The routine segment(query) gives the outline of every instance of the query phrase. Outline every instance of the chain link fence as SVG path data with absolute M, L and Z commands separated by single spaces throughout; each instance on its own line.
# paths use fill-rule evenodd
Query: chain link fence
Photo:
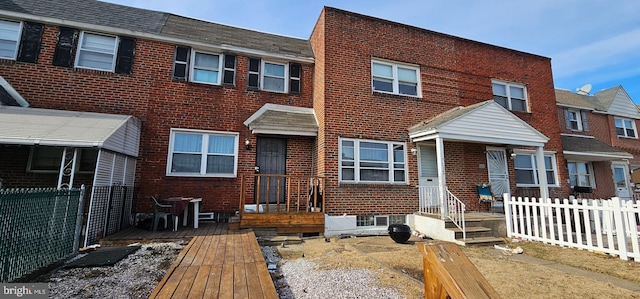
M 0 190 L 0 282 L 9 282 L 19 278 L 33 271 L 59 261 L 77 252 L 82 218 L 82 200 L 84 196 L 84 189 L 62 189 L 49 188 L 45 189 L 10 189 Z

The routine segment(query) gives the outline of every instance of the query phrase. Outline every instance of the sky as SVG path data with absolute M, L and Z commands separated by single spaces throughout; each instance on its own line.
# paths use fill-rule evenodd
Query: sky
M 592 84 L 591 95 L 601 90 L 621 85 L 635 103 L 640 105 L 640 0 L 538 0 L 532 1 L 510 0 L 404 0 L 392 1 L 366 0 L 204 0 L 102 0 L 107 2 L 166 12 L 188 17 L 254 30 L 305 39 L 309 37 L 324 5 L 468 39 L 552 58 L 551 59 L 555 87 L 573 91 L 587 84 Z

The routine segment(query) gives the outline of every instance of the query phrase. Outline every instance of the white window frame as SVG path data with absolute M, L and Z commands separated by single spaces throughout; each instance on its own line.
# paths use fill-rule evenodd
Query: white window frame
M 361 228 L 387 227 L 392 224 L 406 224 L 406 215 L 356 215 L 356 227 Z M 373 222 L 373 225 L 362 225 L 365 224 L 369 224 Z M 403 221 L 398 221 L 400 217 Z
M 572 127 L 567 129 L 569 129 L 573 131 L 583 131 L 581 112 L 580 110 L 571 109 L 567 109 L 567 114 L 569 117 L 568 121 L 571 125 Z M 573 126 L 575 123 L 576 127 L 574 129 Z
M 539 187 L 539 182 L 535 152 L 531 151 L 524 151 L 518 150 L 513 152 L 518 156 L 529 156 L 532 167 L 529 169 L 520 168 L 516 168 L 515 161 L 514 162 L 514 172 L 520 169 L 527 170 L 531 170 L 533 173 L 534 184 L 517 183 L 517 176 L 513 178 L 516 182 L 516 186 L 521 187 Z M 544 153 L 544 157 L 547 158 L 547 157 L 551 158 L 551 171 L 553 171 L 554 180 L 553 184 L 547 182 L 549 187 L 559 187 L 558 181 L 558 177 L 557 162 L 555 153 Z M 545 169 L 545 174 L 550 170 Z
M 266 91 L 281 93 L 287 93 L 289 89 L 289 63 L 283 63 L 271 61 L 267 61 L 261 58 L 260 73 L 260 89 Z M 264 82 L 265 77 L 269 78 L 275 78 L 282 79 L 284 83 L 283 90 L 275 90 L 266 88 Z M 272 76 L 266 74 L 266 64 L 277 65 L 284 67 L 284 77 Z
M 579 185 L 582 187 L 590 187 L 593 189 L 597 188 L 596 187 L 595 180 L 595 176 L 592 162 L 588 161 L 568 160 L 567 163 L 567 168 L 569 183 L 572 189 L 575 186 L 571 184 L 571 179 L 572 175 L 576 175 L 579 176 L 583 175 L 587 175 L 587 176 L 589 180 L 589 186 L 585 186 Z M 580 174 L 579 172 L 575 174 L 570 173 L 569 166 L 570 164 L 578 164 L 578 163 L 582 164 L 586 164 L 589 174 Z M 579 170 L 579 167 L 576 165 L 576 169 Z
M 238 144 L 239 137 L 239 133 L 235 132 L 227 132 L 217 131 L 171 128 L 170 132 L 168 156 L 167 161 L 166 175 L 169 176 L 194 177 L 228 177 L 233 178 L 237 177 L 239 142 Z M 199 154 L 201 155 L 200 168 L 199 172 L 172 172 L 172 166 L 174 150 L 174 139 L 176 133 L 200 135 L 203 137 L 201 147 Z M 208 150 L 209 140 L 209 136 L 217 136 L 234 137 L 234 147 L 233 154 L 234 160 L 233 173 L 206 173 Z
M 17 32 L 9 28 L 5 28 L 0 25 L 0 41 L 15 42 L 15 45 L 12 56 L 4 56 L 0 57 L 0 59 L 5 59 L 16 60 L 17 58 L 18 50 L 21 38 L 22 31 L 23 27 L 23 22 L 19 22 L 6 20 L 0 20 L 0 24 L 4 24 L 13 26 L 18 25 Z M 14 38 L 15 35 L 15 40 Z
M 75 61 L 75 68 L 89 69 L 103 71 L 115 72 L 115 69 L 117 56 L 119 41 L 119 37 L 117 36 L 82 31 L 81 33 L 77 48 L 77 51 Z M 112 56 L 111 65 L 110 69 L 102 68 L 92 67 L 81 65 L 82 61 L 80 59 L 82 53 L 96 53 L 110 55 Z M 103 51 L 95 49 L 84 49 L 83 44 L 85 40 L 87 35 L 94 36 L 99 36 L 104 37 L 113 38 L 114 43 L 112 52 L 107 51 Z
M 372 140 L 348 138 L 339 138 L 339 182 L 344 183 L 356 183 L 379 184 L 408 184 L 408 175 L 407 144 L 403 142 L 396 142 Z M 389 177 L 387 181 L 374 181 L 362 180 L 360 177 L 360 171 L 363 169 L 375 169 L 370 167 L 362 167 L 360 157 L 360 144 L 364 142 L 382 144 L 387 144 L 387 161 L 388 167 L 384 168 L 374 168 L 376 169 L 389 171 Z M 351 141 L 354 145 L 354 153 L 353 166 L 345 166 L 343 162 L 352 162 L 349 160 L 343 160 L 343 141 Z M 397 163 L 394 159 L 394 146 L 403 146 L 403 161 Z M 343 180 L 343 169 L 353 169 L 354 173 L 354 180 Z M 404 170 L 404 176 L 401 181 L 395 181 L 395 170 Z
M 504 107 L 511 111 L 529 112 L 529 106 L 526 86 L 523 84 L 516 83 L 497 80 L 491 80 L 492 86 L 492 92 L 495 97 L 497 95 L 493 91 L 493 84 L 499 85 L 503 85 L 505 87 L 507 104 L 508 107 Z M 511 96 L 511 87 L 521 88 L 523 92 L 523 99 L 515 98 Z M 515 100 L 523 100 L 524 102 L 525 110 L 513 110 L 513 106 L 512 101 Z M 497 96 L 503 96 L 502 94 Z
M 614 120 L 614 125 L 616 129 L 616 134 L 618 137 L 631 138 L 637 139 L 639 137 L 638 136 L 634 119 L 623 118 L 619 117 L 615 117 Z M 624 135 L 620 135 L 617 131 L 618 131 L 618 127 L 619 128 L 623 129 Z M 627 132 L 627 130 L 633 130 L 634 136 L 630 136 Z M 621 120 L 622 125 L 621 127 L 616 123 Z M 629 122 L 631 126 L 629 127 L 628 128 L 626 122 Z
M 219 85 L 221 84 L 224 70 L 224 58 L 221 54 L 205 52 L 192 49 L 191 54 L 189 65 L 189 81 L 196 83 Z M 196 57 L 198 54 L 214 56 L 218 56 L 218 69 L 202 66 L 196 66 Z M 195 79 L 195 71 L 197 70 L 214 71 L 218 73 L 216 82 L 203 81 L 199 81 Z
M 420 98 L 422 94 L 421 92 L 420 73 L 420 67 L 416 65 L 405 64 L 396 62 L 382 60 L 376 59 L 371 59 L 371 87 L 373 92 L 375 92 L 391 94 L 407 96 Z M 416 82 L 411 82 L 407 81 L 407 83 L 416 84 L 416 95 L 411 94 L 401 93 L 400 90 L 400 83 L 402 82 L 399 78 L 398 72 L 398 68 L 415 71 L 416 75 Z M 392 68 L 392 77 L 382 77 L 374 75 L 374 64 L 377 64 L 389 66 Z M 392 81 L 392 91 L 376 90 L 374 86 L 375 78 L 380 78 L 384 80 Z

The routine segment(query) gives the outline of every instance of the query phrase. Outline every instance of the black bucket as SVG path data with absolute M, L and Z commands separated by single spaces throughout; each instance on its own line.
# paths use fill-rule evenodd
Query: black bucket
M 388 228 L 388 232 L 390 237 L 397 243 L 406 243 L 409 239 L 411 236 L 411 229 L 408 225 L 402 224 L 391 224 Z

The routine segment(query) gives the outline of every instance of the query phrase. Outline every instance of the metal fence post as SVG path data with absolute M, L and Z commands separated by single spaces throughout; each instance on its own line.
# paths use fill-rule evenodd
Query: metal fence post
M 75 255 L 78 252 L 79 248 L 79 241 L 81 232 L 82 222 L 83 209 L 85 190 L 85 186 L 86 185 L 82 184 L 78 203 L 78 207 L 76 221 L 76 226 L 75 230 L 73 246 L 73 251 Z

